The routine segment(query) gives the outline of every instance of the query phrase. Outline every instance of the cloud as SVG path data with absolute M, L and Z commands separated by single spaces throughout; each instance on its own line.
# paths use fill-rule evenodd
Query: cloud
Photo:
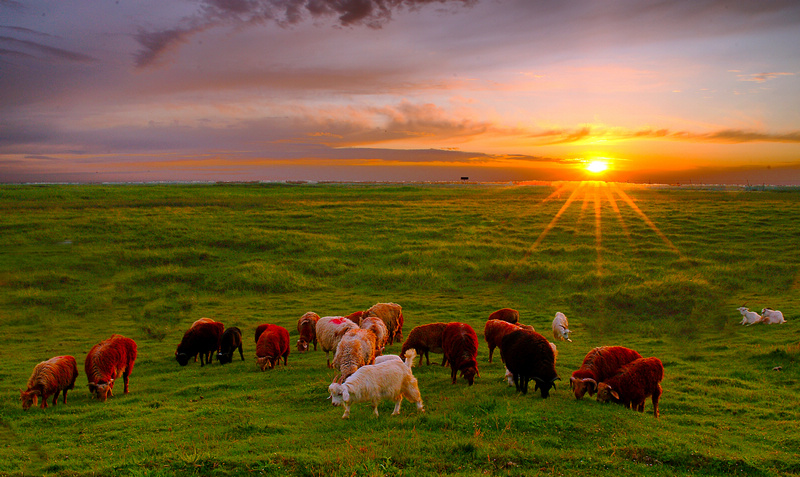
M 766 73 L 744 74 L 738 74 L 739 81 L 750 82 L 754 82 L 763 83 L 781 76 L 794 76 L 794 73 L 786 72 L 764 72 Z
M 48 57 L 70 61 L 87 63 L 97 61 L 90 56 L 59 48 L 53 47 L 32 41 L 22 40 L 7 36 L 0 36 L 0 41 L 14 50 L 5 49 L 5 51 L 29 56 L 44 55 Z
M 135 63 L 138 68 L 157 65 L 162 54 L 172 48 L 186 42 L 190 36 L 216 26 L 230 25 L 239 27 L 273 22 L 284 27 L 296 24 L 308 18 L 337 17 L 339 26 L 365 25 L 372 28 L 379 28 L 392 19 L 392 12 L 406 9 L 415 10 L 429 4 L 444 4 L 471 5 L 478 0 L 201 0 L 200 10 L 196 16 L 184 20 L 184 25 L 160 31 L 140 31 L 135 37 L 142 48 L 135 56 Z

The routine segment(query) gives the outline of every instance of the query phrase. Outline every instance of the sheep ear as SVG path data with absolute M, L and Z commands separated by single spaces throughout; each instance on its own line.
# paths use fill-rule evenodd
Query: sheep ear
M 615 399 L 620 400 L 620 396 L 619 395 L 616 391 L 612 390 L 611 389 L 611 394 Z

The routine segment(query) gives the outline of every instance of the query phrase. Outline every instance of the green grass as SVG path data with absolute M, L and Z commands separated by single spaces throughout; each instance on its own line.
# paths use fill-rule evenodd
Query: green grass
M 615 189 L 590 183 L 575 193 L 575 201 L 562 211 L 571 189 L 551 198 L 552 187 L 432 185 L 295 185 L 1 186 L 0 193 L 0 475 L 444 475 L 800 475 L 800 326 L 800 192 L 624 187 L 637 212 Z M 261 373 L 254 362 L 253 328 L 264 321 L 284 325 L 296 341 L 296 320 L 308 310 L 324 315 L 344 315 L 388 300 L 403 305 L 406 330 L 434 320 L 470 323 L 481 337 L 486 317 L 497 308 L 512 307 L 547 337 L 556 310 L 569 316 L 574 343 L 558 343 L 557 371 L 563 379 L 547 401 L 533 393 L 523 397 L 504 384 L 502 363 L 488 363 L 485 343 L 479 349 L 480 376 L 473 387 L 449 384 L 449 371 L 437 365 L 414 367 L 427 412 L 405 402 L 401 416 L 391 417 L 392 403 L 383 403 L 376 419 L 367 404 L 356 404 L 348 421 L 325 399 L 332 376 L 321 351 L 290 354 L 288 367 Z M 625 345 L 665 362 L 661 418 L 654 419 L 649 401 L 643 414 L 570 396 L 568 378 L 593 346 Z M 134 338 L 140 347 L 129 393 L 100 404 L 90 399 L 81 365 L 90 347 L 115 332 Z M 243 329 L 246 361 L 180 368 L 172 354 L 185 329 L 203 315 Z M 17 398 L 36 362 L 61 354 L 74 354 L 82 371 L 67 404 L 23 412 Z M 741 327 L 737 307 L 744 303 L 756 311 L 767 305 L 784 311 L 787 325 Z

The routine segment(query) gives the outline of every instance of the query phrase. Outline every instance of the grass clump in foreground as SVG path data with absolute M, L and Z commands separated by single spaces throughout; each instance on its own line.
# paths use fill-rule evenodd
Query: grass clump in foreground
M 627 188 L 591 183 L 556 191 L 553 187 L 297 185 L 110 186 L 3 186 L 0 200 L 0 322 L 3 328 L 0 403 L 0 475 L 222 475 L 252 473 L 264 475 L 598 475 L 800 475 L 798 389 L 800 254 L 800 213 L 797 192 Z M 481 375 L 473 386 L 449 383 L 449 371 L 435 364 L 413 368 L 427 409 L 423 414 L 406 402 L 400 416 L 391 417 L 392 403 L 381 403 L 377 420 L 366 403 L 355 405 L 347 422 L 325 398 L 332 376 L 321 351 L 289 355 L 289 366 L 262 373 L 254 362 L 253 329 L 263 321 L 285 326 L 296 342 L 296 321 L 306 310 L 325 315 L 347 314 L 387 300 L 403 305 L 406 335 L 414 326 L 435 321 L 468 322 L 481 337 L 487 315 L 502 306 L 520 310 L 521 319 L 547 336 L 554 313 L 562 310 L 570 319 L 574 343 L 558 342 L 558 388 L 544 401 L 536 393 L 520 396 L 505 384 L 498 354 L 490 365 L 482 339 L 478 356 Z M 593 346 L 624 345 L 665 362 L 661 417 L 654 420 L 649 401 L 644 414 L 571 396 L 567 379 Z M 140 347 L 128 395 L 118 394 L 103 404 L 90 400 L 81 364 L 91 346 L 115 332 L 135 339 Z M 177 365 L 173 352 L 185 329 L 203 315 L 243 329 L 246 359 L 222 366 Z M 82 371 L 67 404 L 22 412 L 18 397 L 35 363 L 63 353 L 75 356 Z M 767 305 L 784 311 L 788 324 L 742 327 L 736 308 L 744 303 L 756 312 Z

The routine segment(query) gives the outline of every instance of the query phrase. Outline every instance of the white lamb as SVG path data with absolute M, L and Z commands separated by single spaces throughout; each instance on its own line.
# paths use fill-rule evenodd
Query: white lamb
M 338 343 L 332 365 L 335 368 L 339 369 L 340 375 L 336 382 L 343 382 L 359 368 L 365 365 L 374 364 L 375 358 L 375 343 L 376 337 L 370 330 L 362 329 L 351 329 L 346 332 Z
M 351 321 L 341 316 L 329 316 L 318 319 L 315 329 L 318 343 L 326 353 L 327 365 L 328 369 L 332 367 L 329 355 L 330 350 L 335 351 L 339 342 L 344 334 L 351 329 L 358 329 L 358 325 Z
M 743 325 L 747 324 L 749 326 L 759 322 L 763 319 L 758 313 L 751 311 L 746 307 L 743 306 L 738 308 L 743 317 L 742 322 L 739 324 Z
M 570 332 L 567 317 L 561 312 L 557 312 L 553 321 L 552 326 L 554 337 L 559 340 L 564 340 L 569 342 L 573 342 L 569 337 Z
M 406 352 L 407 357 L 405 363 L 398 359 L 388 358 L 377 364 L 362 366 L 343 383 L 333 383 L 329 386 L 329 390 L 333 406 L 343 405 L 345 409 L 342 419 L 349 418 L 351 405 L 358 402 L 372 402 L 375 416 L 379 415 L 377 407 L 380 401 L 388 398 L 396 403 L 392 415 L 399 414 L 403 397 L 412 402 L 416 402 L 418 410 L 424 413 L 424 408 L 418 386 L 417 380 L 412 374 L 411 365 L 416 355 L 414 349 Z
M 781 311 L 769 308 L 765 308 L 761 310 L 762 318 L 761 322 L 768 324 L 780 324 L 787 323 Z

